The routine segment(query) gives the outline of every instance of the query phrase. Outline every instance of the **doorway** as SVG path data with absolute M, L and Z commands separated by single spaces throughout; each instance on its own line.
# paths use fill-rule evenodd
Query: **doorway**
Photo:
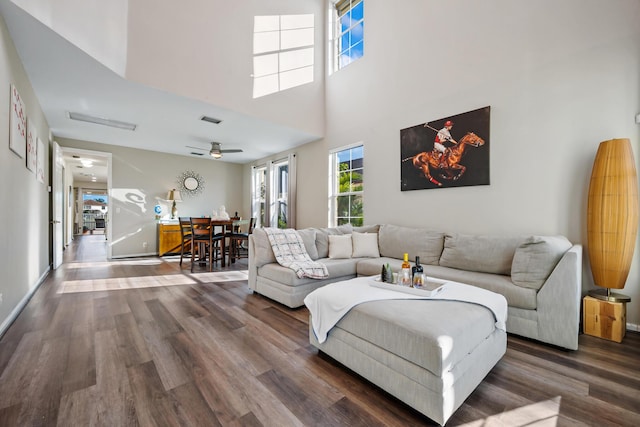
M 60 147 L 60 155 L 63 168 L 56 169 L 56 174 L 60 173 L 62 176 L 53 180 L 54 184 L 54 212 L 61 212 L 55 205 L 60 204 L 62 212 L 54 215 L 52 222 L 62 221 L 62 237 L 55 238 L 58 233 L 54 234 L 53 248 L 54 258 L 62 259 L 62 251 L 70 245 L 73 240 L 84 233 L 104 235 L 107 259 L 111 258 L 112 252 L 110 243 L 112 234 L 110 209 L 111 205 L 112 155 L 111 153 L 67 147 Z

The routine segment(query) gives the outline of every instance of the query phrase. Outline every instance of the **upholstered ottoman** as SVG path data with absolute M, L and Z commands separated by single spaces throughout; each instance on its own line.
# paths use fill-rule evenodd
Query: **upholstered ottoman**
M 438 423 L 443 424 L 475 389 L 506 352 L 506 332 L 496 327 L 495 314 L 485 306 L 466 302 L 432 299 L 425 300 L 409 299 L 393 299 L 367 302 L 355 306 L 330 330 L 325 341 L 320 343 L 314 332 L 310 318 L 310 343 L 320 350 Z

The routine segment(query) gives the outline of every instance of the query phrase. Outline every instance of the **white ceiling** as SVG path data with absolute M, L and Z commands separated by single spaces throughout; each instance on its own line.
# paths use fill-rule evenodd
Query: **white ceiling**
M 317 136 L 235 112 L 216 106 L 178 96 L 125 80 L 93 59 L 8 0 L 0 0 L 0 10 L 54 137 L 69 138 L 207 159 L 211 141 L 221 142 L 223 149 L 243 149 L 244 153 L 226 153 L 221 161 L 245 163 L 271 155 L 314 140 Z M 137 124 L 134 132 L 68 119 L 68 112 L 79 112 L 93 116 Z M 216 125 L 199 120 L 204 115 L 221 119 L 223 123 Z M 190 153 L 203 153 L 202 157 Z M 97 167 L 93 172 L 101 173 Z

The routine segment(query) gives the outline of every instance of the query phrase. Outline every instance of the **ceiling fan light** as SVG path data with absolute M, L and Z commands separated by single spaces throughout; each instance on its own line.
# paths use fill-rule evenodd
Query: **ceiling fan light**
M 214 159 L 220 159 L 222 156 L 222 152 L 220 146 L 220 144 L 216 142 L 211 142 L 211 149 L 209 153 Z

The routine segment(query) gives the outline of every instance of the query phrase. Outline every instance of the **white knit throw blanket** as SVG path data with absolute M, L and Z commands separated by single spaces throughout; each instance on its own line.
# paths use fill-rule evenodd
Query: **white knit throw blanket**
M 466 302 L 482 305 L 491 310 L 496 320 L 495 327 L 506 332 L 506 323 L 508 308 L 505 296 L 481 288 L 452 281 L 443 280 L 430 277 L 430 281 L 439 282 L 445 285 L 444 289 L 433 296 L 425 296 L 403 293 L 392 290 L 369 286 L 375 276 L 370 277 L 360 277 L 340 282 L 332 283 L 315 290 L 305 297 L 304 302 L 311 314 L 312 326 L 319 343 L 323 343 L 326 339 L 329 332 L 352 307 L 365 302 L 393 299 L 421 299 L 446 300 Z
M 276 259 L 279 264 L 290 269 L 294 270 L 298 278 L 306 277 L 317 279 L 323 279 L 329 276 L 327 268 L 324 264 L 312 260 L 307 252 L 301 237 L 295 229 L 282 229 L 266 227 L 264 230 L 267 234 Z

